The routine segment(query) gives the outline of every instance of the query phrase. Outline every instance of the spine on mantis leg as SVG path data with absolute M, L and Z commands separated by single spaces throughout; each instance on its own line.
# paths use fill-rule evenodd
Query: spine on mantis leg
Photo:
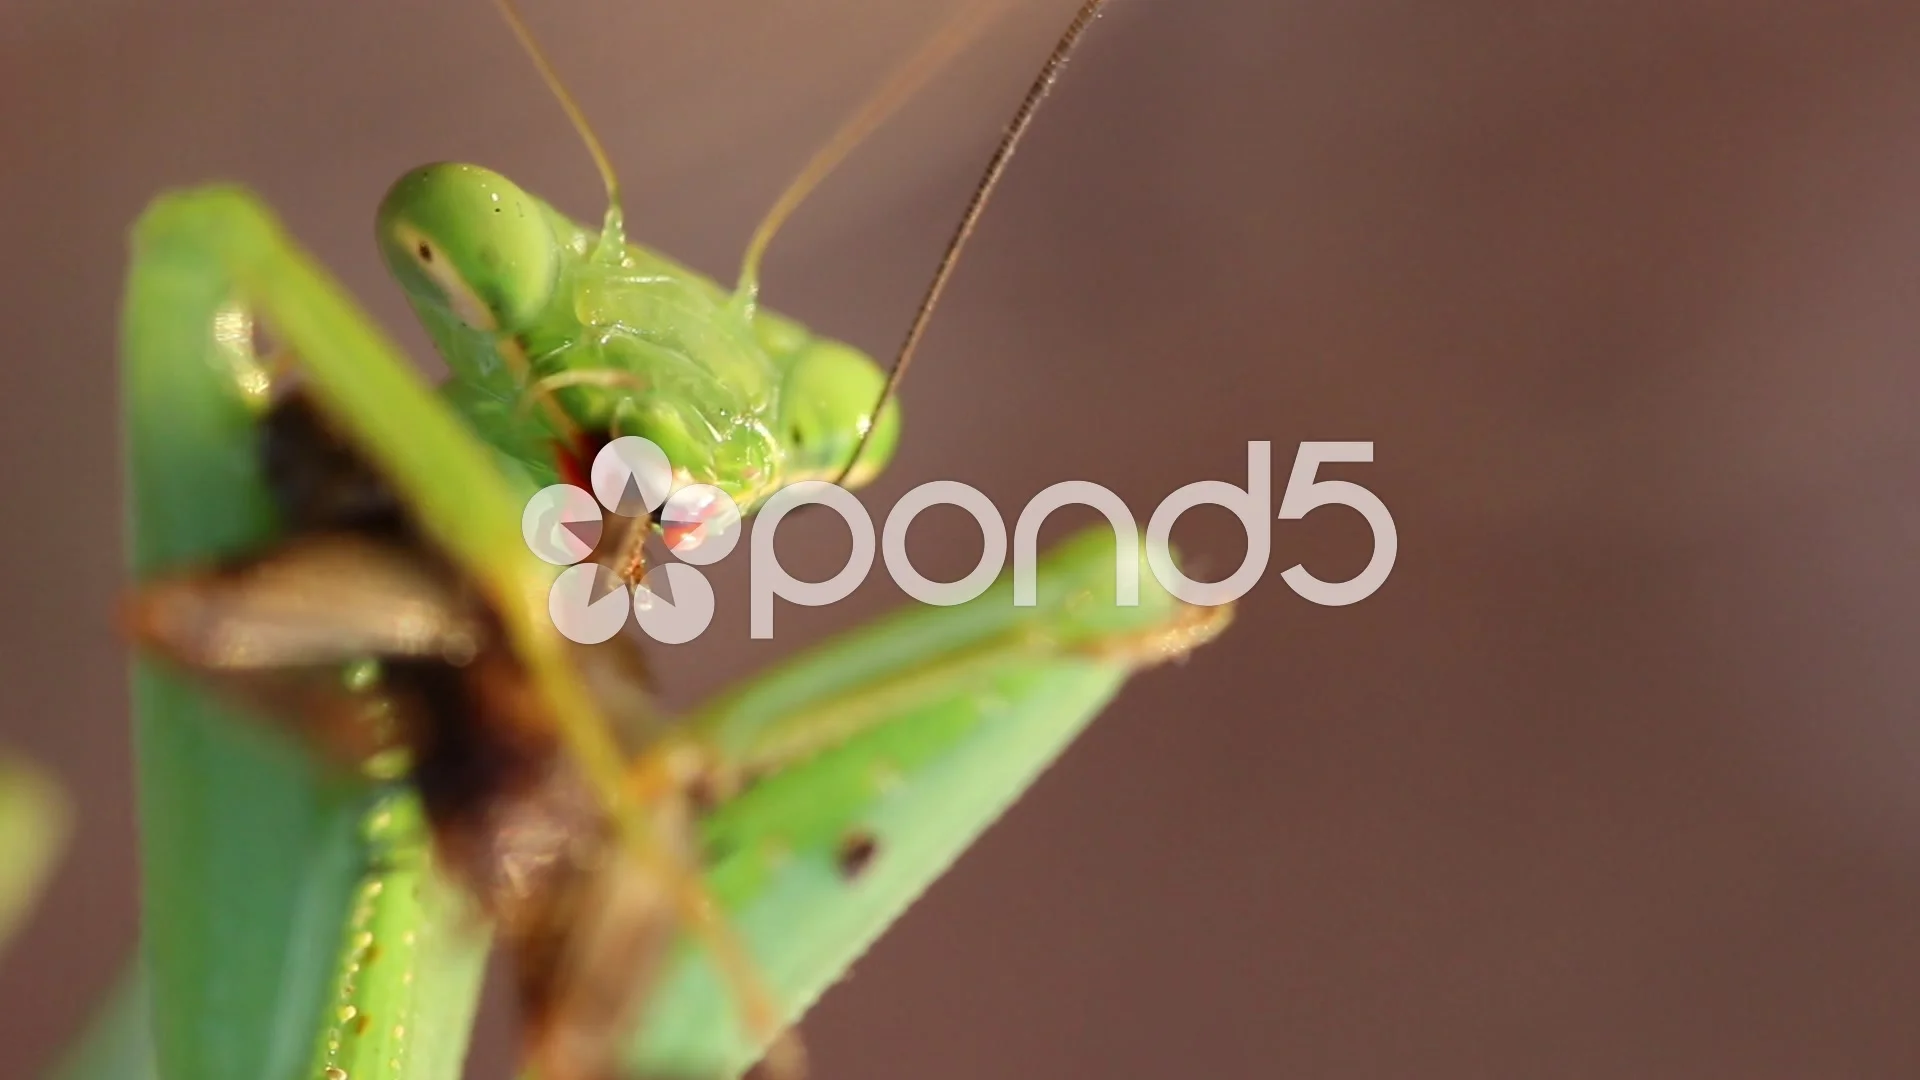
M 710 883 L 788 1016 L 797 1017 L 1033 782 L 1141 666 L 1181 656 L 1225 627 L 1230 610 L 1187 606 L 1159 588 L 1133 543 L 1118 550 L 1115 535 L 1102 526 L 1057 547 L 1039 566 L 1037 605 L 1016 607 L 1007 577 L 972 602 L 952 608 L 918 607 L 843 636 L 770 672 L 707 707 L 696 717 L 692 734 L 708 743 L 724 798 L 703 823 Z M 640 1075 L 734 1076 L 750 1065 L 759 1051 L 742 1037 L 711 967 L 692 950 L 684 950 L 662 986 L 628 1061 Z M 1140 582 L 1138 605 L 1116 604 L 1116 571 L 1130 569 Z
M 378 798 L 365 817 L 361 828 L 369 865 L 354 889 L 331 996 L 326 1005 L 312 1076 L 317 1080 L 458 1080 L 464 1059 L 465 1044 L 484 964 L 477 919 L 455 886 L 443 880 L 434 869 L 430 836 L 416 796 L 397 789 Z

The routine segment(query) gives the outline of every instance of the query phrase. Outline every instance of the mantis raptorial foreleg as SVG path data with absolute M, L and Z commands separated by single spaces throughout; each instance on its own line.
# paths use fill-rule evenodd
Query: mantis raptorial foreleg
M 356 883 L 369 864 L 361 827 L 371 798 L 366 786 L 261 727 L 234 720 L 232 711 L 153 661 L 140 660 L 133 676 L 143 871 L 143 948 L 155 1057 L 164 1078 L 300 1077 L 312 1064 L 318 1023 L 336 989 L 336 962 Z M 361 373 L 374 393 L 397 392 L 388 402 L 417 402 L 423 396 L 395 351 L 285 237 L 251 197 L 233 190 L 213 190 L 162 201 L 136 231 L 123 327 L 123 362 L 132 566 L 139 579 L 259 551 L 275 542 L 277 525 L 253 437 L 266 375 L 253 361 L 252 322 L 258 316 L 315 381 L 353 393 Z M 462 988 L 447 990 L 424 1026 L 447 1025 L 457 1046 L 465 1041 L 464 1017 L 477 990 L 477 969 Z M 475 499 L 511 502 L 497 477 L 482 476 L 471 487 Z

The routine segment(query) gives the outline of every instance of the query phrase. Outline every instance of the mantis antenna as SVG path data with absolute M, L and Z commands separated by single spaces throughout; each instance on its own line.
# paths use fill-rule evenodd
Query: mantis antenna
M 531 59 L 549 90 L 557 100 L 584 143 L 602 180 L 608 202 L 600 248 L 601 253 L 620 253 L 625 248 L 624 225 L 619 179 L 602 144 L 582 110 L 525 22 L 513 0 L 496 0 L 496 5 L 519 43 Z
M 1085 0 L 1045 61 L 1008 124 L 971 197 L 945 249 L 888 372 L 888 376 L 872 410 L 872 420 L 876 422 L 895 394 L 912 360 L 933 313 L 965 247 L 1018 146 L 1071 54 L 1109 0 Z M 870 422 L 854 452 L 833 482 L 842 485 L 864 453 L 875 426 Z
M 924 87 L 926 83 L 965 49 L 987 24 L 1003 12 L 1008 0 L 973 0 L 888 76 L 887 80 L 851 115 L 795 176 L 758 225 L 744 254 L 736 292 L 750 317 L 757 298 L 761 261 L 772 239 L 790 216 L 848 155 Z

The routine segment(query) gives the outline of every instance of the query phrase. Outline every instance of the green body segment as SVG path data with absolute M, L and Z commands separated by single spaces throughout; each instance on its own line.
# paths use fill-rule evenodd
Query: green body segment
M 855 452 L 885 379 L 879 368 L 860 351 L 813 333 L 657 253 L 612 234 L 587 229 L 495 173 L 470 165 L 442 164 L 416 170 L 397 182 L 382 205 L 376 232 L 388 263 L 453 372 L 446 393 L 481 433 L 543 484 L 555 480 L 555 453 L 590 456 L 600 442 L 624 435 L 641 435 L 660 445 L 684 481 L 718 485 L 747 513 L 775 489 L 801 479 L 835 479 Z M 890 405 L 847 483 L 857 487 L 884 466 L 898 437 L 898 409 Z M 577 432 L 569 433 L 543 403 L 550 400 Z

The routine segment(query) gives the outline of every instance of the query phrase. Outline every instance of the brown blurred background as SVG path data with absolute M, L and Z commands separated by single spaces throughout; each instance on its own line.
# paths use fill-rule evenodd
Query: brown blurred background
M 1379 492 L 1399 522 L 1400 562 L 1379 594 L 1350 609 L 1315 608 L 1278 580 L 1292 562 L 1343 579 L 1366 561 L 1365 526 L 1339 509 L 1275 526 L 1275 558 L 1231 634 L 1183 668 L 1146 675 L 807 1023 L 820 1077 L 1894 1077 L 1920 1074 L 1920 665 L 1920 440 L 1914 429 L 1920 332 L 1920 5 L 1847 3 L 1116 0 L 1020 157 L 907 386 L 905 449 L 869 505 L 933 477 L 970 481 L 1009 509 L 1061 478 L 1105 482 L 1141 512 L 1187 481 L 1244 478 L 1245 441 L 1274 440 L 1276 488 L 1300 439 L 1374 439 L 1377 463 L 1331 470 Z M 0 1075 L 22 1076 L 53 1054 L 134 941 L 124 656 L 107 623 L 119 583 L 113 351 L 125 227 L 156 190 L 217 177 L 255 185 L 388 326 L 405 324 L 369 242 L 372 206 L 401 169 L 434 158 L 481 160 L 584 215 L 600 205 L 583 152 L 481 0 L 352 4 L 8 0 L 0 15 L 0 432 L 4 541 L 0 736 L 56 768 L 82 799 L 81 832 L 46 907 L 0 970 Z M 834 122 L 950 9 L 950 2 L 542 0 L 529 12 L 622 166 L 636 235 L 724 278 L 759 213 Z M 1030 0 L 828 186 L 774 248 L 769 301 L 876 352 L 890 351 L 994 134 L 1073 2 Z M 660 662 L 681 701 L 901 599 L 881 580 L 833 610 L 782 609 L 775 643 L 748 646 L 737 572 L 715 633 Z M 971 567 L 979 541 L 956 510 L 914 532 L 926 572 Z M 1176 534 L 1217 576 L 1241 557 L 1233 522 L 1209 510 Z M 831 570 L 846 542 L 831 518 L 790 526 L 794 566 Z M 498 1018 L 477 1075 L 504 1076 Z

